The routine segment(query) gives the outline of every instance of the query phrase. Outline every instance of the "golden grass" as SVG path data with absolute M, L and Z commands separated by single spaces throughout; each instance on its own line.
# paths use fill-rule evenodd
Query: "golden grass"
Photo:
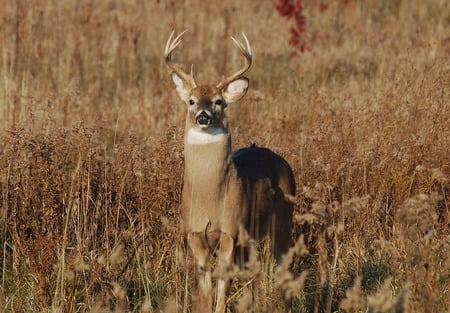
M 314 45 L 313 51 L 290 59 L 289 22 L 278 16 L 270 1 L 207 2 L 196 0 L 174 1 L 65 1 L 19 0 L 5 2 L 0 10 L 0 172 L 1 176 L 0 245 L 0 311 L 5 312 L 183 312 L 190 311 L 192 263 L 178 243 L 177 229 L 182 172 L 182 144 L 184 109 L 174 91 L 162 58 L 163 44 L 172 30 L 190 29 L 176 56 L 183 64 L 194 63 L 199 81 L 215 80 L 239 66 L 239 56 L 228 37 L 244 31 L 251 41 L 256 59 L 249 74 L 251 91 L 241 103 L 228 108 L 235 148 L 254 143 L 269 147 L 286 158 L 294 169 L 299 191 L 294 219 L 296 240 L 303 234 L 306 247 L 299 241 L 291 262 L 295 277 L 275 268 L 264 245 L 243 272 L 236 272 L 229 305 L 236 312 L 281 312 L 280 285 L 289 284 L 296 312 L 449 312 L 450 284 L 449 189 L 450 165 L 450 9 L 448 1 L 437 0 L 427 1 L 328 1 L 324 12 L 318 4 L 305 2 L 308 38 Z

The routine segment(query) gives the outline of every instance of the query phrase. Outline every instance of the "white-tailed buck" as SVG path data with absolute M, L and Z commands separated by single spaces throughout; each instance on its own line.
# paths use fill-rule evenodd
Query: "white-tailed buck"
M 189 74 L 172 61 L 172 53 L 179 45 L 184 32 L 174 38 L 173 31 L 165 46 L 165 61 L 172 72 L 172 78 L 179 96 L 186 105 L 187 112 L 184 141 L 184 159 L 185 163 L 181 210 L 181 231 L 194 256 L 198 269 L 199 301 L 204 304 L 202 312 L 211 312 L 213 305 L 210 260 L 213 255 L 218 256 L 218 262 L 225 262 L 225 267 L 233 265 L 240 225 L 256 240 L 270 233 L 272 245 L 277 261 L 280 262 L 282 255 L 292 246 L 291 231 L 291 220 L 293 205 L 290 200 L 295 194 L 295 180 L 289 164 L 281 157 L 268 149 L 252 146 L 244 148 L 232 153 L 230 130 L 225 112 L 226 106 L 237 101 L 246 94 L 250 81 L 242 75 L 250 68 L 252 61 L 252 54 L 249 42 L 244 34 L 245 46 L 233 38 L 245 60 L 245 65 L 233 75 L 224 78 L 217 84 L 197 85 L 193 76 L 192 67 Z M 218 277 L 215 305 L 215 312 L 226 312 L 226 294 L 230 279 Z

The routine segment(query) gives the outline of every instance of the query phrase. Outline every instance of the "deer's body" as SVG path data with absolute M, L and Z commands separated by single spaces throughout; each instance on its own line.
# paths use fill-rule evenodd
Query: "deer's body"
M 186 235 L 191 232 L 204 234 L 211 252 L 215 251 L 221 232 L 236 240 L 239 230 L 239 225 L 243 225 L 253 238 L 259 239 L 268 233 L 272 224 L 272 218 L 276 222 L 277 214 L 283 223 L 289 222 L 281 229 L 286 232 L 279 241 L 290 244 L 290 216 L 292 212 L 292 205 L 285 199 L 285 195 L 295 195 L 295 182 L 291 169 L 286 161 L 268 149 L 253 146 L 238 150 L 232 155 L 230 149 L 230 132 L 211 135 L 210 140 L 198 141 L 193 144 L 188 129 L 185 141 L 185 162 L 184 181 L 182 197 L 181 224 L 182 233 Z M 287 248 L 282 248 L 280 253 L 286 252 Z
M 181 213 L 181 231 L 191 250 L 198 265 L 201 308 L 203 312 L 210 312 L 212 308 L 211 289 L 211 270 L 209 264 L 211 256 L 216 255 L 225 266 L 232 266 L 240 229 L 243 225 L 253 238 L 259 239 L 270 232 L 274 252 L 278 261 L 291 245 L 291 218 L 293 206 L 289 199 L 295 195 L 295 181 L 289 164 L 281 157 L 267 149 L 254 146 L 241 149 L 232 154 L 230 129 L 224 111 L 228 104 L 235 102 L 244 96 L 248 87 L 248 80 L 241 76 L 251 65 L 251 51 L 246 36 L 247 50 L 235 40 L 246 59 L 246 67 L 217 85 L 203 85 L 197 86 L 192 74 L 188 75 L 171 61 L 171 54 L 180 42 L 182 34 L 173 40 L 171 35 L 166 46 L 166 62 L 173 71 L 172 77 L 179 95 L 188 107 L 186 121 L 184 144 L 185 166 L 184 170 Z M 226 312 L 226 291 L 229 283 L 228 279 L 219 277 L 218 282 L 215 312 Z

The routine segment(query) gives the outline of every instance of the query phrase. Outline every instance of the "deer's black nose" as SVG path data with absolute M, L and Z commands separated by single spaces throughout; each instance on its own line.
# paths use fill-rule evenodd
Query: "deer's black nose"
M 204 111 L 203 111 L 197 116 L 196 121 L 199 126 L 207 126 L 207 125 L 211 124 L 212 120 L 210 116 Z

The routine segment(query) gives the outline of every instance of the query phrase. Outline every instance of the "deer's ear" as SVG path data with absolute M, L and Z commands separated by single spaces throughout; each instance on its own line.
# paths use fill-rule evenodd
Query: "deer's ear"
M 175 85 L 177 93 L 182 100 L 187 103 L 189 99 L 189 95 L 190 91 L 192 88 L 179 76 L 175 73 L 172 73 L 172 79 Z
M 241 99 L 247 92 L 249 85 L 249 81 L 246 77 L 242 77 L 232 81 L 222 89 L 222 95 L 228 105 L 235 102 Z

